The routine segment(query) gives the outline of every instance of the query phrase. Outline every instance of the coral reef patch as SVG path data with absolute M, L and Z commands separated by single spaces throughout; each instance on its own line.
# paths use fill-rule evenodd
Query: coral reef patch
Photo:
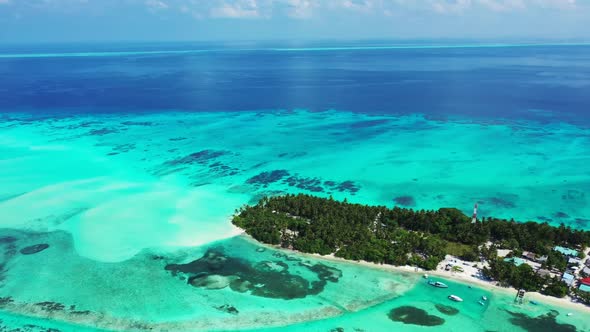
M 318 177 L 304 177 L 297 174 L 291 174 L 286 170 L 282 170 L 264 171 L 246 180 L 246 183 L 259 187 L 266 188 L 271 184 L 279 182 L 286 185 L 311 192 L 340 192 L 344 193 L 347 192 L 353 195 L 360 190 L 360 187 L 352 181 L 349 180 L 341 182 L 326 180 L 325 181 Z
M 416 202 L 413 196 L 405 195 L 396 197 L 393 199 L 396 204 L 399 205 L 407 207 L 411 207 L 416 205 Z
M 213 150 L 205 149 L 207 150 L 203 150 L 187 155 L 187 156 L 168 161 L 163 164 L 166 166 L 176 166 L 185 165 L 200 164 L 202 165 L 207 163 L 211 160 L 223 156 L 229 153 L 225 151 L 221 151 Z
M 248 292 L 256 296 L 271 298 L 279 298 L 289 300 L 319 294 L 329 282 L 337 282 L 342 275 L 340 270 L 323 264 L 303 264 L 299 265 L 314 273 L 318 280 L 310 281 L 297 274 L 290 274 L 289 265 L 281 261 L 265 261 L 253 263 L 245 260 L 224 255 L 223 249 L 217 248 L 210 248 L 202 257 L 186 264 L 169 264 L 164 267 L 175 276 L 187 277 L 188 284 L 194 287 L 212 290 L 225 288 L 229 286 L 234 292 Z
M 26 247 L 21 249 L 20 252 L 21 254 L 25 255 L 29 255 L 38 253 L 49 248 L 49 244 L 43 244 L 38 244 Z
M 400 306 L 402 307 L 395 308 L 390 311 L 389 316 L 390 319 L 397 322 L 401 322 L 405 324 L 417 325 L 422 326 L 438 326 L 444 324 L 445 320 L 437 316 L 428 314 L 425 310 L 415 307 L 411 306 Z
M 266 187 L 270 184 L 279 181 L 283 178 L 289 175 L 289 172 L 285 170 L 274 170 L 272 171 L 268 171 L 262 172 L 246 180 L 246 183 L 264 187 Z
M 440 304 L 435 304 L 436 309 L 441 313 L 445 314 L 446 315 L 453 316 L 459 313 L 459 310 L 451 306 L 444 305 Z
M 514 325 L 531 332 L 574 332 L 578 329 L 573 325 L 567 324 L 561 324 L 556 321 L 556 317 L 560 314 L 556 311 L 552 310 L 546 314 L 535 317 L 531 317 L 525 314 L 513 312 L 506 310 L 511 315 L 510 322 Z

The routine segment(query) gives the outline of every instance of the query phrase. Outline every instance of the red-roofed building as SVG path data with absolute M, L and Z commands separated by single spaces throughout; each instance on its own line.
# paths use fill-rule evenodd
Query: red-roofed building
M 586 285 L 590 285 L 590 277 L 585 278 L 580 280 L 581 283 Z

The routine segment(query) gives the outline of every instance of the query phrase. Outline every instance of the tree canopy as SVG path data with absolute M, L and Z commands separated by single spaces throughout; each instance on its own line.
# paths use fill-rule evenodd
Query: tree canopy
M 278 245 L 309 253 L 332 254 L 346 259 L 359 260 L 396 265 L 412 265 L 434 270 L 438 263 L 443 260 L 449 243 L 460 243 L 474 249 L 464 254 L 465 258 L 474 259 L 479 257 L 478 246 L 490 241 L 499 247 L 533 251 L 539 254 L 549 254 L 553 245 L 582 246 L 590 244 L 590 232 L 572 229 L 563 225 L 555 227 L 545 223 L 526 222 L 522 223 L 495 218 L 486 218 L 471 224 L 471 218 L 454 208 L 442 208 L 438 210 L 415 210 L 407 208 L 361 205 L 303 194 L 262 198 L 256 205 L 242 207 L 233 218 L 233 223 L 261 242 Z

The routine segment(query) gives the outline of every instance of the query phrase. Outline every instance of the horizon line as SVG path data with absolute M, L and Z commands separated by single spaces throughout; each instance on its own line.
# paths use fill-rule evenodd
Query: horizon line
M 315 51 L 319 52 L 342 51 L 360 51 L 393 50 L 428 49 L 465 49 L 488 48 L 515 48 L 538 47 L 558 47 L 562 46 L 575 47 L 579 47 L 590 46 L 590 42 L 566 42 L 562 43 L 494 43 L 472 44 L 430 44 L 418 45 L 414 44 L 400 45 L 358 46 L 339 46 L 317 47 L 283 47 L 249 48 L 234 48 L 230 47 L 224 48 L 176 50 L 123 51 L 76 52 L 46 53 L 0 53 L 0 59 L 23 58 L 42 58 L 65 57 L 110 57 L 123 56 L 146 55 L 159 55 L 190 54 L 224 52 L 254 52 L 258 51 L 263 52 L 296 52 L 305 51 L 310 52 Z

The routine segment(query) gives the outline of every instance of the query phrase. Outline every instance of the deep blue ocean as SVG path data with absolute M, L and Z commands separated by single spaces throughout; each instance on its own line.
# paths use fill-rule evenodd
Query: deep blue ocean
M 305 193 L 357 203 L 423 209 L 455 207 L 470 216 L 477 202 L 478 218 L 490 216 L 590 230 L 590 45 L 515 45 L 424 42 L 418 43 L 364 42 L 297 44 L 266 44 L 138 43 L 47 45 L 0 45 L 0 331 L 78 331 L 99 329 L 125 331 L 260 330 L 267 327 L 277 331 L 426 331 L 506 331 L 590 331 L 587 308 L 546 303 L 515 305 L 512 290 L 458 283 L 441 278 L 464 303 L 455 303 L 423 282 L 422 273 L 415 270 L 383 270 L 263 247 L 230 223 L 233 212 L 242 205 L 256 203 L 262 196 Z M 187 277 L 204 277 L 198 269 L 185 276 L 167 269 L 167 265 L 207 266 L 206 284 L 189 284 Z M 409 308 L 419 320 L 409 325 L 391 318 L 392 308 Z M 289 299 L 282 293 L 322 283 L 322 292 Z M 249 279 L 263 292 L 247 292 Z M 447 314 L 436 305 L 458 309 L 456 314 Z
M 590 115 L 590 46 L 530 46 L 459 47 L 441 48 L 434 42 L 423 44 L 434 48 L 402 48 L 384 49 L 380 47 L 394 43 L 353 43 L 327 44 L 338 49 L 325 49 L 326 44 L 296 45 L 247 44 L 225 45 L 187 43 L 167 44 L 108 44 L 32 45 L 0 46 L 0 73 L 0 110 L 15 111 L 20 109 L 55 110 L 62 112 L 101 112 L 134 111 L 143 112 L 152 110 L 225 111 L 289 109 L 300 108 L 318 112 L 331 109 L 372 114 L 407 114 L 418 113 L 437 118 L 454 116 L 487 119 L 518 119 L 588 123 Z M 110 52 L 132 52 L 126 55 L 108 56 Z M 28 58 L 17 55 L 42 54 L 40 58 Z M 89 51 L 79 56 L 62 56 Z

